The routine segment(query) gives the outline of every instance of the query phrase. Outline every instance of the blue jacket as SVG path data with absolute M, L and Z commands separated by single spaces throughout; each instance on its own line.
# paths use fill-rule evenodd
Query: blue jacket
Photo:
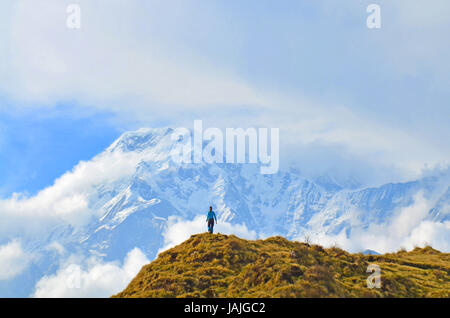
M 207 215 L 207 219 L 206 219 L 207 221 L 214 218 L 217 223 L 216 213 L 215 215 L 214 211 L 209 211 Z

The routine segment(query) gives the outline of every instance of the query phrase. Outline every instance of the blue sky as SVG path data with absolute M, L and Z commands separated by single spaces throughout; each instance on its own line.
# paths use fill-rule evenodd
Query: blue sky
M 0 179 L 2 180 L 0 190 L 0 197 L 9 197 L 13 192 L 26 193 L 31 196 L 38 191 L 52 184 L 54 180 L 73 168 L 81 160 L 88 160 L 102 151 L 114 141 L 119 133 L 116 127 L 111 123 L 107 114 L 79 114 L 75 111 L 77 107 L 68 102 L 59 105 L 51 111 L 40 112 L 35 110 L 23 110 L 19 114 L 6 111 L 0 111 L 0 126 L 2 133 L 2 142 L 0 146 Z
M 14 192 L 34 193 L 74 166 L 78 161 L 90 159 L 126 130 L 142 127 L 192 125 L 193 119 L 204 119 L 209 126 L 221 127 L 254 125 L 280 127 L 284 152 L 281 162 L 297 164 L 305 173 L 320 174 L 338 170 L 367 182 L 384 182 L 418 177 L 422 168 L 448 164 L 449 146 L 450 48 L 446 33 L 450 26 L 448 16 L 450 5 L 445 1 L 426 2 L 378 1 L 382 10 L 382 29 L 370 31 L 366 26 L 366 7 L 371 1 L 174 1 L 128 1 L 79 1 L 83 28 L 71 31 L 65 27 L 67 1 L 47 0 L 48 5 L 36 7 L 32 1 L 3 1 L 0 16 L 1 26 L 0 131 L 0 195 L 4 197 Z

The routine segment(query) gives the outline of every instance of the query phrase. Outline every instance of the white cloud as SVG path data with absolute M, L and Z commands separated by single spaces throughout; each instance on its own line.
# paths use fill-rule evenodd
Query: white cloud
M 428 245 L 442 252 L 450 252 L 450 222 L 447 221 L 442 223 L 425 220 L 415 225 L 407 235 L 401 237 L 392 232 L 388 226 L 382 225 L 372 226 L 366 231 L 354 229 L 348 238 L 344 231 L 336 235 L 329 235 L 324 233 L 320 233 L 313 236 L 312 242 L 323 246 L 330 247 L 335 245 L 352 252 L 357 252 L 369 249 L 374 250 L 380 253 L 395 252 L 402 248 L 410 251 L 416 247 L 423 247 Z M 299 241 L 304 238 L 298 238 Z
M 46 246 L 45 250 L 50 251 L 54 251 L 60 256 L 64 255 L 66 251 L 66 250 L 63 245 L 58 242 L 55 241 Z
M 346 235 L 345 230 L 336 235 L 331 235 L 319 231 L 310 236 L 313 242 L 325 246 L 331 246 L 336 245 L 346 250 L 356 252 L 368 249 L 374 250 L 380 253 L 393 252 L 397 251 L 401 248 L 411 250 L 417 246 L 421 247 L 428 245 L 443 252 L 450 252 L 450 222 L 434 222 L 427 219 L 431 207 L 433 206 L 429 199 L 425 198 L 423 192 L 418 192 L 414 197 L 414 202 L 410 205 L 399 209 L 392 218 L 381 223 L 369 225 L 368 229 L 363 229 L 356 226 L 352 227 L 350 236 Z M 305 237 L 301 237 L 297 240 L 303 240 Z
M 441 223 L 429 221 L 423 221 L 411 231 L 411 233 L 404 243 L 405 247 L 409 249 L 413 248 L 415 246 L 422 246 L 429 245 L 438 250 L 449 253 L 450 249 L 450 222 L 448 221 Z
M 424 196 L 423 192 L 418 192 L 414 197 L 414 202 L 412 205 L 402 208 L 394 218 L 390 225 L 390 232 L 399 237 L 403 237 L 409 234 L 413 228 L 414 228 L 424 220 L 427 216 L 429 212 L 432 207 L 430 203 Z
M 93 102 L 99 107 L 105 106 L 103 102 L 139 95 L 143 101 L 138 106 L 134 103 L 118 107 L 135 110 L 149 107 L 150 103 L 157 104 L 176 105 L 206 107 L 220 103 L 229 105 L 242 104 L 260 104 L 263 100 L 245 83 L 224 71 L 199 61 L 193 60 L 189 63 L 169 58 L 164 54 L 158 53 L 161 49 L 155 38 L 136 30 L 131 23 L 123 23 L 125 17 L 131 21 L 143 20 L 141 8 L 143 4 L 137 1 L 130 1 L 125 5 L 112 1 L 100 1 L 94 4 L 90 1 L 79 1 L 82 19 L 82 28 L 78 30 L 70 30 L 65 25 L 67 3 L 56 0 L 46 0 L 46 5 L 37 7 L 33 1 L 22 1 L 15 4 L 12 25 L 14 37 L 9 38 L 11 48 L 15 53 L 9 60 L 10 81 L 5 81 L 2 86 L 16 97 L 27 100 L 48 102 L 75 96 L 86 103 Z M 129 49 L 136 37 L 147 40 L 141 43 L 138 50 Z M 156 13 L 150 10 L 145 20 L 149 21 Z M 170 6 L 183 7 L 182 4 L 174 3 Z M 158 107 L 151 107 L 153 112 L 158 111 Z M 115 36 L 106 36 L 113 31 Z
M 38 105 L 76 99 L 78 103 L 118 113 L 122 117 L 130 116 L 147 123 L 158 118 L 176 125 L 185 125 L 200 113 L 204 120 L 210 120 L 216 127 L 221 125 L 231 127 L 251 125 L 281 128 L 281 143 L 288 149 L 299 149 L 300 155 L 311 143 L 326 148 L 337 146 L 340 154 L 345 153 L 354 160 L 381 164 L 384 170 L 389 166 L 417 175 L 425 163 L 448 162 L 448 150 L 437 147 L 397 127 L 389 128 L 383 123 L 354 114 L 346 108 L 307 98 L 258 87 L 216 63 L 191 53 L 187 47 L 174 53 L 175 47 L 165 45 L 161 34 L 168 32 L 175 37 L 180 35 L 152 25 L 161 19 L 157 13 L 176 14 L 180 26 L 190 20 L 189 13 L 196 10 L 181 2 L 172 3 L 168 6 L 155 3 L 147 4 L 137 1 L 128 1 L 127 6 L 115 1 L 78 1 L 82 11 L 82 27 L 79 31 L 66 29 L 66 1 L 46 0 L 47 4 L 38 6 L 31 0 L 13 3 L 11 17 L 4 21 L 10 31 L 4 36 L 13 55 L 5 57 L 5 71 L 9 76 L 0 77 L 0 89 L 15 99 L 24 99 Z M 284 157 L 298 158 L 297 154 L 286 151 Z M 83 198 L 75 197 L 70 199 L 83 206 Z M 130 21 L 148 26 L 137 29 Z M 182 111 L 184 116 L 170 116 L 177 111 Z M 169 29 L 170 22 L 161 24 Z M 335 157 L 331 151 L 329 157 Z
M 32 260 L 32 256 L 23 250 L 20 241 L 14 240 L 9 243 L 5 245 L 0 246 L 0 280 L 8 280 L 13 278 L 22 273 L 28 266 Z
M 188 239 L 191 235 L 200 233 L 207 232 L 207 227 L 205 215 L 198 215 L 192 220 L 185 220 L 177 216 L 169 216 L 167 228 L 163 234 L 164 242 L 164 247 L 159 250 L 158 254 L 181 243 Z M 256 232 L 252 230 L 249 230 L 245 224 L 233 224 L 221 221 L 215 225 L 214 230 L 215 233 L 228 234 L 233 234 L 242 238 L 254 240 L 257 236 Z
M 88 203 L 97 202 L 101 199 L 95 197 L 98 193 L 96 186 L 106 184 L 113 183 L 134 173 L 138 163 L 143 160 L 159 156 L 158 149 L 152 149 L 143 153 L 115 151 L 107 151 L 86 162 L 81 162 L 71 171 L 66 173 L 55 181 L 53 185 L 43 190 L 31 197 L 27 197 L 20 194 L 15 194 L 9 199 L 0 200 L 0 232 L 4 234 L 9 233 L 20 233 L 24 236 L 33 235 L 48 230 L 48 226 L 62 223 L 77 226 L 85 225 L 93 217 L 99 217 L 102 210 L 98 207 L 94 210 Z
M 127 254 L 122 265 L 115 262 L 109 262 L 105 263 L 95 258 L 81 261 L 74 257 L 70 258 L 54 275 L 42 277 L 36 285 L 35 290 L 32 296 L 39 298 L 46 298 L 81 297 L 85 298 L 92 297 L 109 297 L 125 288 L 130 281 L 135 277 L 144 264 L 148 264 L 149 261 L 139 248 L 135 248 Z

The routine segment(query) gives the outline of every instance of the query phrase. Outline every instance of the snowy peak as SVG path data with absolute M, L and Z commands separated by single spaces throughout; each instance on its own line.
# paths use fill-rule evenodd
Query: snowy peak
M 111 152 L 119 150 L 123 152 L 140 152 L 153 147 L 157 146 L 160 142 L 164 140 L 168 143 L 170 142 L 170 135 L 174 130 L 171 128 L 142 128 L 135 131 L 126 132 L 121 135 L 107 150 L 107 151 Z
M 30 244 L 29 251 L 48 255 L 47 246 L 56 242 L 65 248 L 67 255 L 80 253 L 88 257 L 93 256 L 103 258 L 106 262 L 124 259 L 129 252 L 137 246 L 150 259 L 154 259 L 160 250 L 177 241 L 179 237 L 201 232 L 205 230 L 204 216 L 209 206 L 213 206 L 219 220 L 217 231 L 226 234 L 251 234 L 253 238 L 280 235 L 292 240 L 306 240 L 328 246 L 336 244 L 350 251 L 374 250 L 381 253 L 398 249 L 402 247 L 411 248 L 425 242 L 442 251 L 450 251 L 450 175 L 448 171 L 411 182 L 386 184 L 378 187 L 364 188 L 347 187 L 328 177 L 314 179 L 306 178 L 297 169 L 281 170 L 276 174 L 266 175 L 261 174 L 257 164 L 227 164 L 191 163 L 175 164 L 171 159 L 171 152 L 189 139 L 172 139 L 172 129 L 143 129 L 125 133 L 108 148 L 89 162 L 84 162 L 63 178 L 63 189 L 68 188 L 67 195 L 83 198 L 89 211 L 76 210 L 89 215 L 88 221 L 78 226 L 62 222 L 42 240 Z M 46 275 L 49 267 L 58 268 L 49 255 L 39 275 Z M 65 193 L 59 184 L 49 191 L 56 191 L 65 200 Z

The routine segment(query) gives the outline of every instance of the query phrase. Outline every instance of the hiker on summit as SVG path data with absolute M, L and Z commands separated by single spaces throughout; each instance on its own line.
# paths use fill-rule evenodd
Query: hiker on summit
M 213 232 L 214 224 L 218 222 L 217 221 L 217 220 L 215 212 L 212 210 L 212 206 L 210 206 L 206 221 L 208 225 L 208 232 L 212 234 Z M 215 219 L 215 223 L 214 222 Z

